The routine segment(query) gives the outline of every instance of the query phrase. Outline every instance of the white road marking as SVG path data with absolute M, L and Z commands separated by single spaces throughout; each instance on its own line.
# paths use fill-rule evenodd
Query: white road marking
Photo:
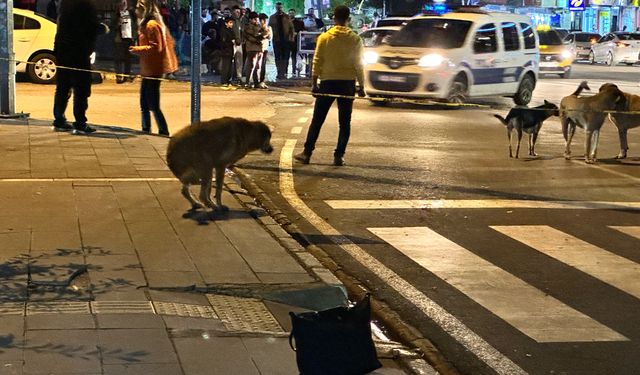
M 291 128 L 291 134 L 300 134 L 302 131 L 302 127 L 298 126 Z
M 524 226 L 491 226 L 491 228 L 516 240 L 548 256 L 560 261 L 625 292 L 640 299 L 640 265 L 630 260 L 617 255 L 551 227 L 542 225 L 526 225 Z
M 610 226 L 608 227 L 618 231 L 619 231 L 629 236 L 634 237 L 638 239 L 640 239 L 640 226 Z
M 297 122 L 300 123 L 305 123 L 310 119 L 307 117 L 300 117 Z
M 640 209 L 640 202 L 616 202 L 594 201 L 555 201 L 521 200 L 489 199 L 482 200 L 466 199 L 459 200 L 453 199 L 444 199 L 440 200 L 328 200 L 324 201 L 333 209 L 453 209 L 457 208 L 466 209 L 474 209 L 478 208 L 483 209 L 497 208 L 510 209 L 626 209 L 631 209 L 636 210 Z
M 517 329 L 538 342 L 579 342 L 602 341 L 628 341 L 625 337 L 576 310 L 471 252 L 427 227 L 398 227 L 394 228 L 367 228 L 373 233 L 426 269 L 457 289 Z
M 499 374 L 509 375 L 526 374 L 524 370 L 498 351 L 482 338 L 468 328 L 463 323 L 408 282 L 402 278 L 334 228 L 320 217 L 300 199 L 294 187 L 292 164 L 293 151 L 297 142 L 291 139 L 285 143 L 281 152 L 280 163 L 280 191 L 289 204 L 320 232 L 329 238 L 353 258 L 380 278 L 384 283 L 398 292 L 401 296 L 414 305 L 425 315 L 436 323 L 453 338 Z

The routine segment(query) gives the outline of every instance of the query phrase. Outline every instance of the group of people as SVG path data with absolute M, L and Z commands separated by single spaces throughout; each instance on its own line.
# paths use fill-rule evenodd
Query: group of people
M 108 27 L 99 21 L 93 0 L 61 0 L 59 5 L 54 50 L 57 62 L 60 67 L 57 78 L 53 112 L 54 116 L 53 127 L 55 131 L 71 131 L 86 134 L 96 131 L 87 124 L 86 111 L 88 107 L 88 99 L 91 94 L 91 64 L 90 57 L 94 50 L 97 36 L 108 32 Z M 116 53 L 127 58 L 116 60 L 125 64 L 130 53 L 138 55 L 140 59 L 140 74 L 142 78 L 140 93 L 141 125 L 143 131 L 149 133 L 151 129 L 151 113 L 155 116 L 159 135 L 170 136 L 166 120 L 160 108 L 160 88 L 161 78 L 166 74 L 175 72 L 178 68 L 178 61 L 175 51 L 175 42 L 165 23 L 159 8 L 154 0 L 138 0 L 133 14 L 128 8 L 126 0 L 121 0 L 117 16 L 118 27 L 115 37 L 120 39 Z M 67 122 L 65 113 L 71 93 L 73 91 L 73 110 L 75 121 L 72 125 Z M 134 32 L 134 15 L 137 22 L 137 36 Z M 119 76 L 120 81 L 130 76 Z

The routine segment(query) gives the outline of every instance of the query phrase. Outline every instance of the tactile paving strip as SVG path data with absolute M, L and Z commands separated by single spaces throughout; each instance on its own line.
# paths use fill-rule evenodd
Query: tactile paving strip
M 9 303 L 4 303 L 0 304 L 0 315 L 24 315 L 25 311 L 25 303 L 23 302 L 13 302 Z
M 266 332 L 283 333 L 284 331 L 275 318 L 266 307 L 262 301 L 256 299 L 232 297 L 233 296 L 207 294 L 207 298 L 227 329 L 231 331 L 262 332 Z
M 91 314 L 89 302 L 73 302 L 29 302 L 26 306 L 26 315 L 49 314 Z
M 207 318 L 210 319 L 219 319 L 214 310 L 211 306 L 166 302 L 153 302 L 156 313 L 162 315 L 171 315 L 183 317 Z
M 141 313 L 154 314 L 155 311 L 151 302 L 149 301 L 91 301 L 92 312 L 99 314 L 118 314 L 127 313 L 132 314 Z

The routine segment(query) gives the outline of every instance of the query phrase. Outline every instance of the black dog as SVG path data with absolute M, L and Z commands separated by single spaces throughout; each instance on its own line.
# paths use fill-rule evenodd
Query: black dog
M 559 115 L 557 106 L 545 100 L 544 104 L 533 108 L 521 107 L 515 107 L 510 110 L 506 118 L 496 114 L 493 116 L 500 120 L 507 128 L 509 144 L 509 157 L 513 157 L 511 141 L 511 135 L 514 128 L 518 136 L 515 158 L 519 157 L 520 144 L 523 131 L 529 134 L 529 156 L 537 156 L 534 150 L 538 134 L 544 121 L 550 117 Z

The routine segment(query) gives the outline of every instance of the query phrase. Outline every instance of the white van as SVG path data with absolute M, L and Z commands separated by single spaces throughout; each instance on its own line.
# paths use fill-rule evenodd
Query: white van
M 485 12 L 477 9 L 460 10 L 442 15 L 416 16 L 380 47 L 366 51 L 364 56 L 365 70 L 365 91 L 372 97 L 399 97 L 443 99 L 456 103 L 464 102 L 468 97 L 489 96 L 511 96 L 516 104 L 525 105 L 529 103 L 538 78 L 539 60 L 539 43 L 537 34 L 528 17 L 514 14 Z M 375 105 L 385 101 L 374 101 Z

